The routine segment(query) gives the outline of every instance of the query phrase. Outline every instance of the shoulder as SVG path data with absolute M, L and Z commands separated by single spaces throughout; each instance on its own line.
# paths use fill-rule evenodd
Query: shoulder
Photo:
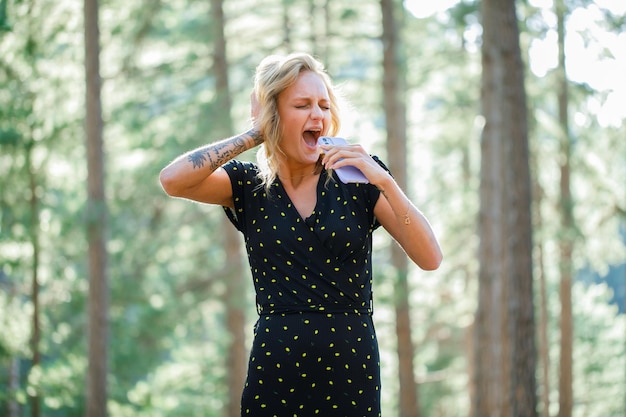
M 376 162 L 377 162 L 379 166 L 380 166 L 384 169 L 391 174 L 391 172 L 390 170 L 384 162 L 376 155 L 371 155 L 372 159 Z
M 222 166 L 222 167 L 229 175 L 233 179 L 253 178 L 258 176 L 259 172 L 259 168 L 255 163 L 247 161 L 242 161 L 233 159 Z
M 231 170 L 235 171 L 238 170 L 246 170 L 251 171 L 258 172 L 258 166 L 254 162 L 238 160 L 239 159 L 233 159 L 221 166 L 228 171 Z

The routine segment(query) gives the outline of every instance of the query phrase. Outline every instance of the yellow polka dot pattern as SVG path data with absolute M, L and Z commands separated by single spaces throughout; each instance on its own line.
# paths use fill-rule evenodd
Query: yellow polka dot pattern
M 242 398 L 242 416 L 368 416 L 380 416 L 380 370 L 377 342 L 370 314 L 322 313 L 306 312 L 289 314 L 274 314 L 262 316 L 255 327 L 255 337 L 249 362 L 248 375 Z
M 344 184 L 335 179 L 327 183 L 325 171 L 320 177 L 317 188 L 317 203 L 310 217 L 302 219 L 278 179 L 268 192 L 260 186 L 256 166 L 252 163 L 233 160 L 224 166 L 230 177 L 233 191 L 234 209 L 224 208 L 230 221 L 243 233 L 256 294 L 257 307 L 260 317 L 255 327 L 255 336 L 250 356 L 247 379 L 242 398 L 242 416 L 264 417 L 269 416 L 380 416 L 380 371 L 377 341 L 372 321 L 371 262 L 372 233 L 379 225 L 372 211 L 379 196 L 378 190 L 370 184 Z

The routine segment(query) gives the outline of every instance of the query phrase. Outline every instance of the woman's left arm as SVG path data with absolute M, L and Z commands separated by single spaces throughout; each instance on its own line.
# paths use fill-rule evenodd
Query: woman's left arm
M 355 166 L 362 171 L 372 185 L 376 186 L 382 193 L 375 206 L 374 213 L 380 223 L 400 245 L 412 261 L 424 270 L 433 270 L 438 268 L 442 260 L 442 254 L 439 244 L 427 219 L 412 203 L 401 189 L 389 172 L 384 169 L 358 144 L 339 146 L 320 146 L 325 152 L 321 163 L 328 169 L 336 169 L 349 165 Z
M 391 176 L 387 173 L 387 177 L 376 184 L 382 195 L 378 200 L 375 206 L 374 213 L 380 223 L 398 243 L 413 262 L 424 270 L 434 270 L 438 268 L 442 260 L 442 252 L 435 235 L 426 217 L 412 203 Z

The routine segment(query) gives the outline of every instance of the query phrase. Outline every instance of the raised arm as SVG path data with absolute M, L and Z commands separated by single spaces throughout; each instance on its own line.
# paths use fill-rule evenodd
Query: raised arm
M 229 176 L 221 166 L 245 151 L 260 144 L 264 141 L 255 127 L 238 135 L 196 149 L 180 156 L 160 171 L 160 181 L 163 188 L 168 195 L 204 203 L 215 204 L 232 207 L 232 190 Z

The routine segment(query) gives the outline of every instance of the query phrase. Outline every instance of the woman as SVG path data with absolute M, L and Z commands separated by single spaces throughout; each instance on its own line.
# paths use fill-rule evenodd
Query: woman
M 401 246 L 413 262 L 423 269 L 432 270 L 439 266 L 443 255 L 427 219 L 408 199 L 382 163 L 358 145 L 317 145 L 319 136 L 336 136 L 340 126 L 336 99 L 331 82 L 322 65 L 309 55 L 299 53 L 283 57 L 271 56 L 263 60 L 257 68 L 251 102 L 252 128 L 241 134 L 200 148 L 179 157 L 161 171 L 160 179 L 164 190 L 171 196 L 223 206 L 229 219 L 244 237 L 256 293 L 257 307 L 259 313 L 241 405 L 241 416 L 380 416 L 380 368 L 377 341 L 372 321 L 371 288 L 372 278 L 371 255 L 373 231 L 382 225 Z M 370 183 L 341 183 L 334 171 L 346 166 L 357 167 Z M 233 159 L 239 154 L 261 144 L 257 155 L 258 165 Z

